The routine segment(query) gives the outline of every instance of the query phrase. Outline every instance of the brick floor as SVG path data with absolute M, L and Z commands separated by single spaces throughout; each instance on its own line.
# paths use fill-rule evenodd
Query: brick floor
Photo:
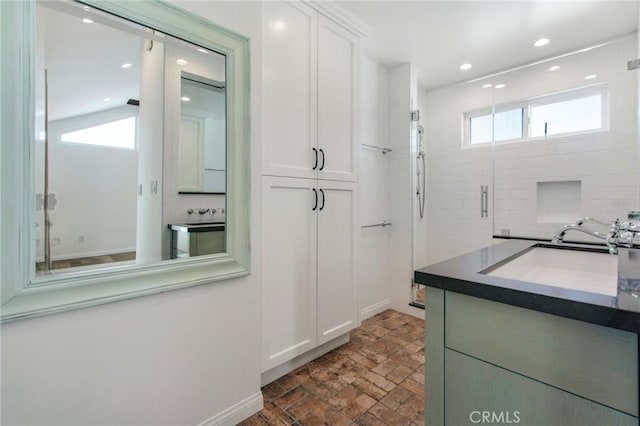
M 393 310 L 387 310 L 362 322 L 362 326 L 351 332 L 351 341 L 262 388 L 265 409 L 239 424 L 243 426 L 260 425 L 326 425 L 335 426 L 346 425 L 399 426 L 424 425 L 424 321 Z

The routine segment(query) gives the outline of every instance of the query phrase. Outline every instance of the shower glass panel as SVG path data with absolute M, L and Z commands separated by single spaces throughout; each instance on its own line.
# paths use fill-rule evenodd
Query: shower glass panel
M 495 142 L 494 181 L 494 235 L 498 237 L 522 237 L 550 240 L 561 226 L 587 216 L 609 222 L 615 217 L 626 218 L 627 212 L 639 208 L 638 93 L 638 70 L 627 71 L 627 61 L 638 57 L 638 34 L 631 34 L 612 41 L 604 41 L 576 47 L 575 51 L 487 79 L 492 84 L 496 111 L 503 106 L 516 103 L 523 106 L 523 138 Z M 571 235 L 575 241 L 603 242 L 588 236 Z M 500 118 L 498 113 L 494 117 L 494 126 L 498 126 Z
M 492 142 L 490 138 L 486 143 L 471 143 L 472 123 L 474 117 L 492 116 L 493 91 L 477 82 L 468 82 L 441 87 L 432 87 L 420 93 L 419 106 L 425 131 L 423 138 L 426 155 L 427 194 L 425 219 L 428 223 L 426 241 L 421 241 L 426 247 L 426 256 L 415 259 L 415 264 L 421 266 L 436 263 L 490 245 L 492 241 L 492 222 L 490 205 L 488 216 L 481 214 L 481 207 L 490 201 L 482 196 L 481 187 L 488 187 L 491 195 L 492 175 Z M 413 302 L 418 305 L 424 305 L 424 287 L 414 284 L 412 290 Z M 490 129 L 485 129 L 485 134 L 491 135 Z

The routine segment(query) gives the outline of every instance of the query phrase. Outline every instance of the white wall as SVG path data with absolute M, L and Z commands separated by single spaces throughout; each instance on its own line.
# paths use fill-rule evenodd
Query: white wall
M 51 425 L 192 425 L 205 421 L 260 391 L 260 258 L 261 236 L 259 227 L 261 206 L 260 192 L 261 126 L 260 96 L 261 92 L 261 4 L 254 2 L 179 2 L 180 6 L 251 38 L 251 154 L 252 158 L 251 223 L 251 276 L 77 311 L 2 325 L 2 425 L 42 424 Z
M 390 227 L 361 228 L 360 261 L 358 283 L 358 299 L 361 321 L 390 307 L 389 297 L 391 293 L 389 268 L 390 260 Z M 389 148 L 388 127 L 389 71 L 371 59 L 361 55 L 360 68 L 360 143 L 383 148 Z M 360 222 L 364 226 L 390 221 L 389 164 L 392 153 L 382 155 L 382 151 L 361 146 L 359 162 Z
M 136 229 L 136 187 L 138 176 L 138 151 L 132 150 L 66 143 L 51 139 L 49 151 L 49 193 L 54 194 L 57 203 L 50 213 L 51 226 L 50 234 L 52 239 L 58 239 L 59 244 L 51 244 L 52 260 L 83 257 L 122 252 L 135 251 Z M 35 160 L 36 180 L 36 193 L 43 194 L 43 171 L 44 143 L 37 143 Z M 39 209 L 36 213 L 36 240 L 37 259 L 42 261 L 44 254 L 44 218 L 43 211 Z

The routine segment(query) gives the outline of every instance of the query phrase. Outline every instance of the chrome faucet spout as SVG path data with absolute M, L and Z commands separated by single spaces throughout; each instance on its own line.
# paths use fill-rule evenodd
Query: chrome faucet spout
M 607 240 L 609 235 L 598 232 L 585 227 L 580 224 L 576 223 L 572 224 L 564 225 L 560 231 L 554 236 L 552 242 L 555 244 L 560 244 L 564 241 L 564 237 L 567 232 L 573 230 L 581 232 L 586 234 L 600 239 Z
M 609 224 L 600 221 L 589 217 L 584 217 L 572 224 L 564 225 L 558 233 L 553 237 L 552 242 L 554 244 L 563 244 L 565 235 L 568 231 L 575 230 L 597 238 L 605 240 L 607 246 L 608 246 L 610 254 L 614 255 L 618 253 L 618 247 L 621 243 L 620 236 L 621 225 L 618 218 L 616 218 Z M 584 222 L 592 222 L 609 227 L 609 232 L 606 234 L 592 230 L 583 226 Z M 625 230 L 633 226 L 629 223 L 625 222 Z M 631 233 L 631 242 L 635 234 Z M 627 244 L 627 246 L 632 245 L 634 244 Z
M 609 227 L 611 226 L 611 223 L 607 223 L 591 217 L 582 217 L 575 222 L 576 225 L 583 225 L 583 224 L 588 222 L 597 224 L 602 226 Z

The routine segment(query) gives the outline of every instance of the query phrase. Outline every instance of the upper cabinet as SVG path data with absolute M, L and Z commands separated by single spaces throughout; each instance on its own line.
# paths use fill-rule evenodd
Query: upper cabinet
M 267 175 L 351 181 L 357 181 L 357 111 L 358 39 L 356 35 L 317 13 L 314 9 L 302 3 L 266 2 L 265 6 L 264 63 L 264 133 L 263 174 Z
M 322 179 L 357 181 L 358 174 L 356 161 L 358 150 L 356 133 L 357 111 L 356 105 L 358 97 L 357 88 L 358 56 L 358 38 L 326 18 L 320 17 L 318 21 L 318 132 L 317 136 L 320 161 L 318 177 Z

